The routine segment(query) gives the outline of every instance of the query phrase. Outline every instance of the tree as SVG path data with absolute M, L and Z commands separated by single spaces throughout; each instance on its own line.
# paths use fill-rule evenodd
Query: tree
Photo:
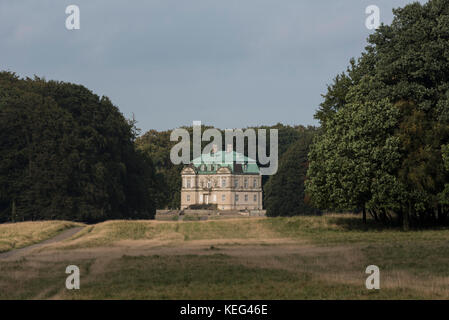
M 307 156 L 312 139 L 312 135 L 308 134 L 303 134 L 301 139 L 292 144 L 280 159 L 278 172 L 270 178 L 264 187 L 265 201 L 264 201 L 268 216 L 288 216 L 310 214 L 318 214 L 320 211 L 312 207 L 307 203 L 304 185 L 308 164 Z
M 157 208 L 161 209 L 166 208 L 174 209 L 180 207 L 181 171 L 184 165 L 173 165 L 170 159 L 170 150 L 177 142 L 170 142 L 170 131 L 162 131 L 150 130 L 135 140 L 137 148 L 149 156 L 154 162 L 159 187 L 152 191 L 153 197 L 155 199 Z M 279 147 L 278 153 L 280 158 L 288 149 L 293 144 L 304 137 L 304 135 L 313 135 L 318 129 L 312 126 L 307 127 L 301 126 L 289 126 L 279 123 L 273 126 L 265 126 L 253 127 L 256 131 L 260 129 L 278 129 L 279 137 L 278 143 Z M 263 186 L 269 180 L 269 176 L 262 176 L 262 182 Z M 185 127 L 190 133 L 192 137 L 192 127 Z M 226 149 L 224 138 L 223 140 L 222 150 Z M 203 140 L 202 148 L 209 142 Z M 205 130 L 211 126 L 202 126 L 202 130 Z M 267 144 L 269 144 L 269 135 L 267 139 Z M 247 155 L 247 149 L 245 149 L 245 155 Z M 223 136 L 225 131 L 222 131 Z
M 145 155 L 136 151 L 134 144 L 136 130 L 133 122 L 126 120 L 120 112 L 107 97 L 99 97 L 83 86 L 34 78 L 20 79 L 13 73 L 0 72 L 0 152 L 3 156 L 0 160 L 0 221 L 18 220 L 63 219 L 91 222 L 114 218 L 151 218 L 154 214 L 154 203 L 148 191 L 155 178 L 151 160 Z
M 333 85 L 329 86 L 325 99 L 316 115 L 322 125 L 322 132 L 311 149 L 307 188 L 314 203 L 321 207 L 352 209 L 366 207 L 375 218 L 387 222 L 400 221 L 406 230 L 411 225 L 422 225 L 436 222 L 437 213 L 443 217 L 449 208 L 441 202 L 443 189 L 449 178 L 444 166 L 441 154 L 442 146 L 448 144 L 449 134 L 449 61 L 447 53 L 449 48 L 449 0 L 432 0 L 425 4 L 414 3 L 393 11 L 395 17 L 391 25 L 382 25 L 369 38 L 366 50 L 356 63 L 352 59 L 351 66 L 346 73 L 336 78 Z

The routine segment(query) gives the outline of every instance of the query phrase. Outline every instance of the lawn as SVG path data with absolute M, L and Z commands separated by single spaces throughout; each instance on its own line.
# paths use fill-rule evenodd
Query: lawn
M 318 217 L 265 218 L 206 221 L 110 221 L 86 227 L 72 238 L 40 249 L 26 256 L 0 260 L 0 298 L 39 299 L 449 299 L 449 230 L 445 229 L 403 232 L 393 228 L 383 228 L 370 220 L 367 226 L 360 223 L 360 218 L 349 215 L 327 215 Z M 81 290 L 65 290 L 65 267 L 70 264 L 78 265 L 81 271 Z M 365 267 L 372 264 L 379 266 L 381 273 L 381 290 L 367 290 L 365 286 Z

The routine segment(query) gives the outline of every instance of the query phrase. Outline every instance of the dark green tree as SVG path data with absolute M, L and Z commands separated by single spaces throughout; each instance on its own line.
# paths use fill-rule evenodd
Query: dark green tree
M 311 149 L 307 188 L 315 204 L 321 207 L 350 209 L 365 208 L 377 219 L 387 222 L 400 222 L 407 230 L 411 224 L 417 226 L 442 221 L 449 208 L 441 200 L 443 189 L 449 178 L 444 166 L 441 154 L 442 146 L 447 145 L 449 137 L 449 61 L 447 53 L 449 49 L 449 0 L 432 0 L 424 4 L 414 3 L 393 11 L 394 19 L 391 25 L 382 25 L 369 37 L 367 49 L 355 63 L 352 59 L 351 66 L 345 74 L 339 76 L 329 88 L 324 101 L 316 115 L 322 125 L 322 130 Z
M 290 216 L 297 215 L 318 214 L 320 211 L 312 207 L 308 202 L 305 192 L 304 181 L 305 182 L 308 165 L 308 156 L 309 148 L 312 138 L 312 134 L 303 134 L 301 138 L 290 146 L 280 159 L 278 172 L 270 178 L 264 187 L 264 205 L 267 211 L 267 216 Z
M 134 143 L 137 133 L 133 122 L 126 120 L 108 98 L 97 96 L 83 86 L 34 78 L 20 79 L 14 73 L 0 72 L 0 155 L 0 221 L 50 219 L 62 219 L 91 222 L 114 218 L 150 218 L 154 216 L 154 202 L 149 191 L 155 180 L 153 165 L 147 155 L 136 151 Z

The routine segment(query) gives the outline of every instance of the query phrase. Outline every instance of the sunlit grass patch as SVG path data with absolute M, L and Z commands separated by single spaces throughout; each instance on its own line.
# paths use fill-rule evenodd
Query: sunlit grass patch
M 261 219 L 226 219 L 228 220 L 205 221 L 180 221 L 173 222 L 169 221 L 139 220 L 134 221 L 126 220 L 120 220 L 108 221 L 87 227 L 63 246 L 67 249 L 80 248 L 88 248 L 92 247 L 113 245 L 122 240 L 151 240 L 165 242 L 197 240 L 224 239 L 270 239 L 276 236 L 272 230 L 265 225 L 257 222 Z
M 14 223 L 0 224 L 0 252 L 4 252 L 13 249 L 20 248 L 37 243 L 50 238 L 69 228 L 82 225 L 83 224 L 65 221 L 36 221 L 32 222 L 24 222 Z

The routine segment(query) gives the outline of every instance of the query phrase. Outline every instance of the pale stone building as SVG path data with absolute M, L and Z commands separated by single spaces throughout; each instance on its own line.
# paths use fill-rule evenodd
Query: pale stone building
M 192 205 L 201 204 L 216 204 L 218 210 L 262 210 L 262 185 L 261 176 L 256 161 L 234 151 L 227 149 L 230 151 L 221 151 L 204 154 L 200 157 L 193 160 L 191 164 L 182 169 L 181 209 L 185 209 Z

